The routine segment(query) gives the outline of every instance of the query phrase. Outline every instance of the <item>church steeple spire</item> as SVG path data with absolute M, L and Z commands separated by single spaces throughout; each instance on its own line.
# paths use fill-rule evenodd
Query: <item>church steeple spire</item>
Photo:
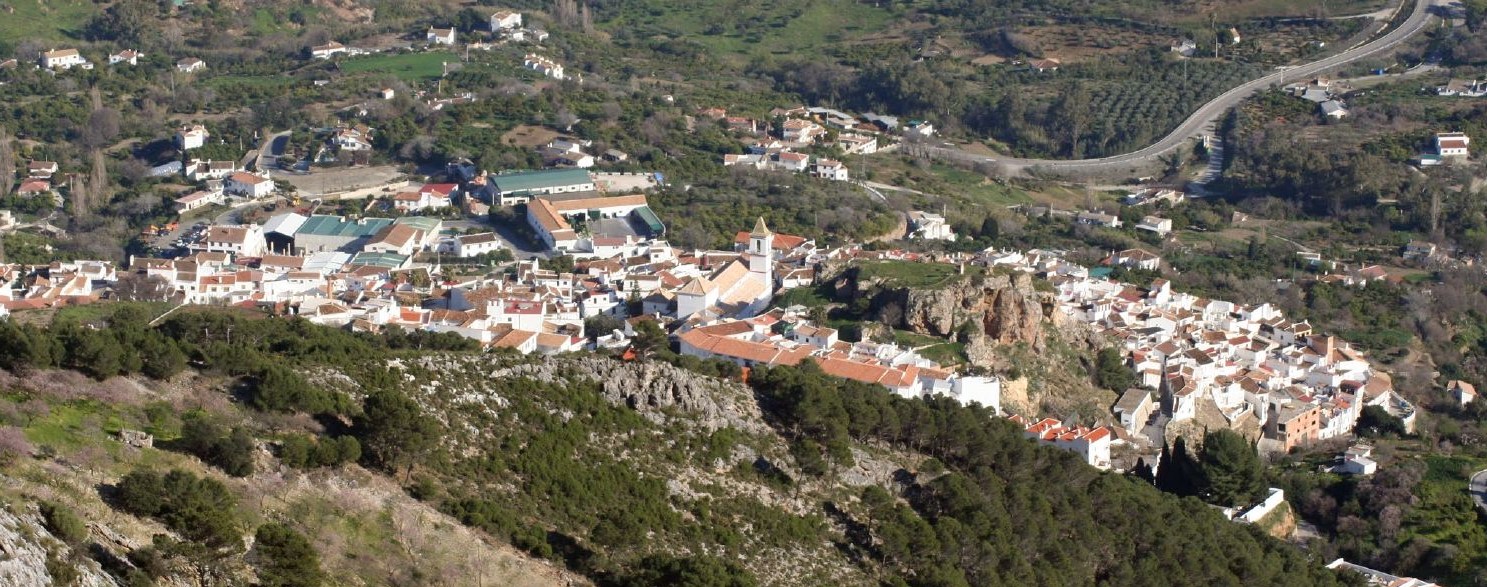
M 752 237 L 762 237 L 773 236 L 773 233 L 768 229 L 762 216 L 757 218 L 755 226 L 749 235 Z

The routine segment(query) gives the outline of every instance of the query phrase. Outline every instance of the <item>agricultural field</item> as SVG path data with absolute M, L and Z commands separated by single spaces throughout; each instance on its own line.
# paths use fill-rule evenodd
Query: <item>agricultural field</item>
M 61 41 L 76 37 L 75 32 L 80 30 L 89 20 L 101 10 L 101 5 L 90 0 L 2 0 L 0 4 L 0 46 L 23 38 L 40 40 Z
M 663 0 L 646 0 L 611 9 L 619 12 L 607 14 L 600 8 L 604 28 L 615 34 L 624 31 L 635 38 L 666 37 L 683 37 L 701 44 L 716 54 L 752 55 L 821 55 L 826 46 L 851 41 L 869 34 L 883 31 L 891 23 L 892 14 L 871 4 L 850 0 L 791 0 L 763 3 L 728 0 L 717 2 L 676 3 Z
M 1019 29 L 1019 34 L 1023 36 L 1032 48 L 1037 48 L 1037 53 L 1044 57 L 1059 59 L 1067 64 L 1097 58 L 1101 56 L 1137 51 L 1153 47 L 1166 48 L 1171 40 L 1169 35 L 1129 28 L 1120 28 L 1096 25 L 1059 24 L 1053 25 L 1027 27 Z
M 361 57 L 346 60 L 340 63 L 341 70 L 349 74 L 370 72 L 394 75 L 406 81 L 415 81 L 440 77 L 443 73 L 443 63 L 459 61 L 457 57 L 449 52 L 433 52 L 389 54 Z

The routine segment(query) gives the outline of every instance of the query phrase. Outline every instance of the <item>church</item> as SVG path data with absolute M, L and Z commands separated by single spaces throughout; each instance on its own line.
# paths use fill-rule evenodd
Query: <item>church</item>
M 729 262 L 707 276 L 693 277 L 676 292 L 677 317 L 684 320 L 700 315 L 750 317 L 763 311 L 772 299 L 774 287 L 773 262 L 772 256 L 774 236 L 761 217 L 756 222 L 754 229 L 748 235 L 748 248 L 739 258 Z

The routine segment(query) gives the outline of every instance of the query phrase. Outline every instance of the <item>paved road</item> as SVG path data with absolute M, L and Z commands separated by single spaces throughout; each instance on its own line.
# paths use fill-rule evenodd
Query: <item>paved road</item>
M 1473 499 L 1477 506 L 1487 512 L 1487 470 L 1483 470 L 1473 475 L 1470 480 L 1469 485 L 1469 491 Z
M 277 158 L 283 154 L 291 134 L 291 130 L 265 136 L 258 150 L 258 157 L 255 167 L 259 171 L 277 168 Z
M 1389 51 L 1423 31 L 1435 20 L 1432 10 L 1440 0 L 1418 0 L 1413 10 L 1403 24 L 1379 38 L 1320 60 L 1275 72 L 1233 88 L 1202 106 L 1169 134 L 1150 146 L 1125 154 L 1101 158 L 1074 160 L 1031 159 L 990 156 L 966 152 L 956 148 L 930 147 L 931 153 L 938 157 L 976 163 L 996 163 L 1003 172 L 1014 176 L 1034 167 L 1049 173 L 1077 173 L 1098 174 L 1133 173 L 1159 162 L 1159 158 L 1200 135 L 1217 122 L 1228 110 L 1247 98 L 1266 89 L 1314 76 L 1337 67 Z

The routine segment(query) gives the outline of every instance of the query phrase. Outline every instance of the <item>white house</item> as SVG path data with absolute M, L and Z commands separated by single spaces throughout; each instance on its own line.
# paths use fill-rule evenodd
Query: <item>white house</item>
M 1477 393 L 1473 385 L 1467 382 L 1460 380 L 1452 380 L 1447 385 L 1447 390 L 1451 396 L 1459 405 L 1464 406 L 1472 402 L 1476 398 Z
M 454 238 L 454 253 L 459 257 L 472 257 L 496 251 L 501 248 L 501 241 L 495 233 L 490 232 L 465 235 L 461 235 Z
M 457 188 L 456 184 L 430 184 L 424 186 L 417 191 L 407 191 L 396 194 L 393 198 L 394 207 L 400 211 L 409 212 L 427 209 L 449 207 L 452 202 L 452 195 Z
M 337 54 L 346 53 L 347 49 L 345 45 L 331 39 L 328 43 L 311 47 L 310 51 L 312 58 L 327 59 Z
M 176 65 L 177 70 L 184 73 L 192 73 L 205 69 L 206 65 L 203 60 L 196 58 L 185 58 L 178 61 Z
M 1348 448 L 1342 458 L 1342 463 L 1335 469 L 1340 473 L 1352 475 L 1370 475 L 1377 471 L 1377 462 L 1371 458 L 1372 447 L 1364 444 L 1358 444 Z
M 921 211 L 909 211 L 908 218 L 913 236 L 926 240 L 938 240 L 953 241 L 957 239 L 953 230 L 942 215 Z
M 1164 237 L 1173 231 L 1172 220 L 1156 216 L 1145 216 L 1140 223 L 1137 224 L 1135 228 L 1139 230 L 1144 230 L 1152 232 Z
M 782 170 L 794 172 L 804 172 L 809 168 L 810 156 L 802 153 L 787 152 L 777 153 L 774 166 Z
M 203 252 L 220 252 L 229 253 L 239 257 L 260 257 L 268 250 L 262 226 L 258 225 L 242 225 L 240 226 L 214 226 L 208 229 L 206 234 L 199 243 L 192 245 L 191 249 Z
M 180 213 L 184 213 L 210 205 L 222 203 L 223 199 L 223 193 L 219 190 L 200 190 L 175 199 L 176 210 Z
M 88 67 L 89 63 L 80 53 L 77 49 L 59 49 L 42 53 L 41 62 L 42 67 L 52 70 L 65 70 L 75 66 Z
M 122 63 L 126 63 L 129 65 L 137 65 L 137 61 L 141 54 L 134 50 L 124 50 L 109 56 L 109 64 L 112 65 Z
M 1113 408 L 1113 412 L 1118 416 L 1121 427 L 1130 432 L 1139 432 L 1145 425 L 1158 406 L 1155 401 L 1153 395 L 1149 390 L 1140 388 L 1130 388 L 1123 393 Z
M 1127 249 L 1111 256 L 1110 263 L 1112 265 L 1145 270 L 1156 270 L 1160 267 L 1161 257 L 1143 249 Z
M 194 124 L 181 127 L 176 134 L 175 141 L 178 148 L 184 150 L 188 150 L 202 147 L 210 136 L 210 134 L 204 126 L 199 124 Z
M 837 140 L 836 145 L 848 154 L 872 154 L 878 152 L 879 146 L 876 137 L 872 136 L 856 134 L 841 134 Z
M 926 138 L 934 136 L 935 128 L 931 122 L 923 120 L 911 120 L 904 128 L 904 132 L 905 136 L 917 136 Z
M 1337 120 L 1347 116 L 1349 112 L 1345 107 L 1343 103 L 1335 99 L 1326 101 L 1319 103 L 1319 108 L 1323 115 L 1330 119 Z
M 1435 144 L 1437 152 L 1441 157 L 1469 157 L 1469 146 L 1470 138 L 1465 133 L 1457 132 L 1450 132 L 1448 133 L 1437 133 L 1435 137 Z
M 224 189 L 226 193 L 252 198 L 259 198 L 269 195 L 274 189 L 274 181 L 268 177 L 246 172 L 235 172 L 228 177 L 224 183 Z
M 192 160 L 184 169 L 184 174 L 188 181 L 197 182 L 215 179 L 224 179 L 236 171 L 235 162 L 231 161 Z
M 814 175 L 819 178 L 837 181 L 847 181 L 849 178 L 849 172 L 847 167 L 840 161 L 829 159 L 819 159 L 815 162 L 814 169 Z
M 523 18 L 521 13 L 507 10 L 500 10 L 491 15 L 489 25 L 491 30 L 496 32 L 515 29 L 521 27 L 523 23 Z
M 432 27 L 427 31 L 426 40 L 431 43 L 436 44 L 455 45 L 456 37 L 455 29 L 451 28 L 445 29 L 434 28 Z
M 524 67 L 555 79 L 561 80 L 565 79 L 563 66 L 550 59 L 534 54 L 527 54 L 524 58 Z

